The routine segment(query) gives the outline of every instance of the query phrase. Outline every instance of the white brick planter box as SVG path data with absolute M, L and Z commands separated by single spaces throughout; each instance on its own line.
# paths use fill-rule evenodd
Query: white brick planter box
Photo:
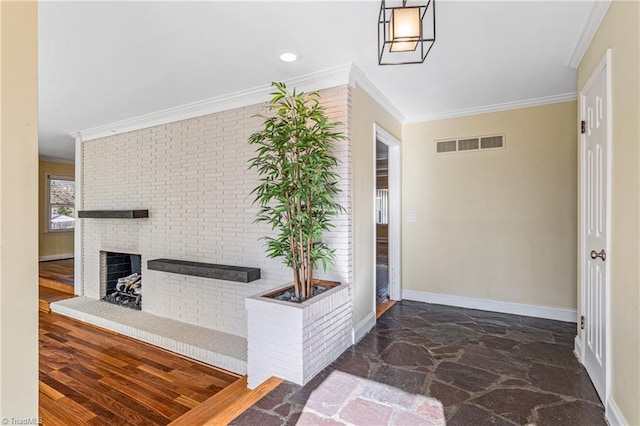
M 304 385 L 323 369 L 340 356 L 352 344 L 352 303 L 349 285 L 339 285 L 300 304 L 261 297 L 275 290 L 271 290 L 246 298 L 248 329 L 247 341 L 248 345 L 248 388 L 253 389 L 273 375 L 300 385 Z

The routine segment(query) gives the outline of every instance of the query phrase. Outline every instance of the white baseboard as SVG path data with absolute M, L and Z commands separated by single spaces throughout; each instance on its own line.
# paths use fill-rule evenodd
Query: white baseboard
M 580 335 L 577 335 L 574 340 L 574 353 L 579 362 L 582 364 L 584 363 L 582 358 L 583 350 L 583 343 L 581 338 Z
M 358 343 L 376 324 L 376 319 L 375 312 L 371 312 L 358 324 L 354 327 L 353 334 L 353 344 Z
M 625 426 L 629 425 L 629 424 L 624 417 L 620 411 L 617 405 L 610 395 L 607 401 L 605 412 L 605 416 L 610 426 Z
M 485 299 L 481 299 L 411 290 L 403 290 L 403 299 L 438 304 L 511 314 L 549 319 L 567 322 L 576 322 L 577 316 L 576 310 L 536 305 L 523 304 Z
M 70 259 L 74 258 L 74 254 L 73 252 L 71 253 L 67 253 L 54 255 L 42 256 L 39 257 L 39 261 L 50 261 L 57 260 Z

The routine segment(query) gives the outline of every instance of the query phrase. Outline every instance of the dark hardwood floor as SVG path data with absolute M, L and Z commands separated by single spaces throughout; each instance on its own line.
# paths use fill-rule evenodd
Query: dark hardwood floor
M 46 313 L 50 312 L 50 303 L 74 297 L 74 270 L 73 259 L 64 259 L 66 260 L 48 261 L 39 263 L 39 310 Z
M 75 297 L 73 294 L 71 294 L 41 285 L 39 287 L 39 310 L 46 313 L 50 312 L 50 305 L 51 303 Z
M 39 337 L 40 349 L 40 414 L 44 425 L 166 425 L 239 379 L 239 376 L 201 364 L 132 339 L 54 314 L 41 312 Z
M 74 259 L 65 259 L 63 260 L 47 261 L 39 262 L 39 274 L 40 278 L 48 279 L 73 286 L 74 284 Z
M 74 297 L 74 265 L 72 259 L 39 263 L 40 349 L 40 415 L 44 425 L 64 426 L 83 425 L 172 425 L 189 426 L 209 424 L 224 426 L 281 383 L 281 379 L 271 378 L 254 390 L 247 389 L 247 378 L 220 370 L 123 336 L 55 314 L 50 314 L 50 303 Z

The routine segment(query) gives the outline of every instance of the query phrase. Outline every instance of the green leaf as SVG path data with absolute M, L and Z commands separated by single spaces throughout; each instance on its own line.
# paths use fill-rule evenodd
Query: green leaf
M 303 286 L 306 279 L 303 275 L 303 270 L 312 271 L 320 262 L 325 270 L 334 264 L 336 253 L 322 241 L 325 232 L 333 229 L 333 220 L 346 210 L 335 201 L 340 192 L 338 185 L 340 178 L 335 169 L 340 163 L 333 154 L 334 144 L 347 138 L 339 129 L 344 123 L 330 122 L 322 105 L 319 93 L 289 92 L 283 82 L 272 82 L 272 97 L 267 106 L 268 114 L 259 116 L 264 119 L 262 129 L 249 137 L 248 144 L 256 145 L 255 156 L 248 161 L 249 168 L 257 170 L 261 183 L 251 191 L 255 204 L 260 206 L 255 221 L 269 224 L 276 233 L 276 237 L 264 237 L 266 254 L 270 258 L 281 258 L 285 265 L 294 269 L 294 275 L 300 277 L 299 286 Z

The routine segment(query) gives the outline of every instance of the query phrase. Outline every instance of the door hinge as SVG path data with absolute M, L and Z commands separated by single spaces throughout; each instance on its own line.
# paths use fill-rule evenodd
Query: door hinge
M 585 326 L 585 316 L 583 315 L 581 316 L 581 320 L 580 324 L 581 330 L 584 330 Z
M 586 132 L 586 121 L 582 120 L 581 123 L 581 134 L 587 133 Z

